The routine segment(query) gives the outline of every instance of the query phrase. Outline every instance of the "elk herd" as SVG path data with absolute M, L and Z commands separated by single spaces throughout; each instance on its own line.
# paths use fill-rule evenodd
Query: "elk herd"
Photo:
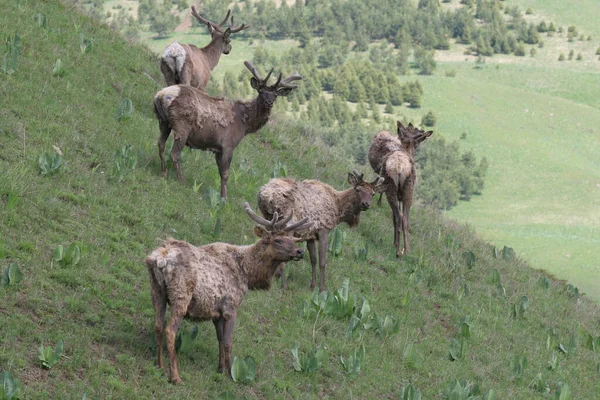
M 238 308 L 248 290 L 269 290 L 273 274 L 281 273 L 282 287 L 286 289 L 285 262 L 302 259 L 304 252 L 298 243 L 305 241 L 312 268 L 311 289 L 317 285 L 316 269 L 317 259 L 319 264 L 319 291 L 326 291 L 325 273 L 329 231 L 344 222 L 351 227 L 358 225 L 361 212 L 369 209 L 375 194 L 385 195 L 392 209 L 396 257 L 409 253 L 409 213 L 417 179 L 414 150 L 433 133 L 397 122 L 397 136 L 387 131 L 378 132 L 373 138 L 368 154 L 370 164 L 377 177 L 370 183 L 356 170 L 348 174 L 349 189 L 339 191 L 319 180 L 272 179 L 258 191 L 258 208 L 263 216 L 256 215 L 248 203 L 244 204 L 245 211 L 257 225 L 253 231 L 259 239 L 251 246 L 241 246 L 225 243 L 213 243 L 198 247 L 180 240 L 167 239 L 144 259 L 150 275 L 152 301 L 155 311 L 155 326 L 158 366 L 163 369 L 163 336 L 165 336 L 172 383 L 181 383 L 175 351 L 175 342 L 177 331 L 184 317 L 196 321 L 213 320 L 219 345 L 218 371 L 230 374 L 232 359 L 232 336 Z M 154 109 L 160 128 L 158 145 L 162 176 L 167 177 L 165 154 L 166 140 L 173 134 L 171 157 L 178 180 L 183 183 L 180 155 L 185 146 L 214 152 L 221 180 L 220 195 L 227 199 L 227 184 L 234 151 L 246 134 L 256 132 L 267 123 L 274 103 L 279 96 L 286 96 L 298 86 L 294 82 L 304 78 L 296 72 L 284 77 L 280 71 L 274 85 L 269 83 L 273 70 L 263 77 L 250 61 L 243 62 L 251 74 L 250 82 L 257 95 L 252 101 L 232 100 L 210 96 L 204 90 L 212 72 L 222 55 L 231 52 L 231 35 L 248 28 L 246 24 L 235 26 L 232 15 L 230 27 L 224 27 L 231 15 L 230 10 L 219 25 L 201 16 L 193 5 L 191 13 L 201 23 L 207 25 L 212 41 L 203 48 L 175 42 L 166 48 L 160 60 L 160 67 L 168 86 L 157 92 L 154 98 Z M 170 307 L 169 320 L 164 324 L 167 303 Z M 404 242 L 400 246 L 401 232 Z

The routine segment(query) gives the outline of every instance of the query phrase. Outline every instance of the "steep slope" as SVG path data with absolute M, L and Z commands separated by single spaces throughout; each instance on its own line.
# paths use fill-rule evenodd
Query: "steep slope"
M 152 309 L 143 258 L 160 237 L 172 236 L 198 244 L 219 240 L 240 244 L 252 242 L 252 224 L 240 206 L 246 200 L 254 203 L 258 188 L 273 175 L 317 178 L 344 189 L 346 174 L 356 166 L 319 143 L 318 131 L 277 118 L 259 133 L 246 138 L 236 151 L 230 183 L 230 201 L 223 206 L 215 197 L 219 174 L 210 153 L 184 151 L 185 186 L 160 177 L 155 141 L 159 131 L 151 109 L 151 98 L 162 83 L 154 57 L 144 48 L 133 46 L 58 1 L 1 3 L 1 37 L 17 33 L 23 42 L 15 73 L 0 75 L 0 171 L 0 269 L 16 263 L 24 275 L 20 283 L 0 288 L 0 368 L 21 381 L 22 398 L 214 398 L 228 390 L 238 398 L 398 398 L 401 388 L 410 383 L 421 390 L 424 398 L 438 398 L 455 378 L 479 384 L 483 393 L 493 389 L 497 398 L 532 399 L 570 389 L 574 398 L 593 398 L 600 390 L 598 379 L 600 320 L 598 307 L 563 282 L 545 277 L 509 251 L 499 252 L 477 238 L 472 232 L 427 209 L 415 209 L 411 223 L 413 253 L 401 261 L 394 259 L 389 208 L 367 210 L 358 229 L 341 228 L 346 235 L 337 258 L 330 254 L 328 288 L 339 288 L 348 277 L 352 294 L 368 299 L 372 312 L 398 322 L 397 331 L 390 324 L 347 338 L 348 318 L 336 318 L 320 313 L 299 313 L 310 296 L 308 261 L 290 264 L 289 290 L 250 293 L 241 307 L 234 336 L 234 355 L 255 357 L 258 367 L 255 381 L 247 385 L 238 384 L 216 373 L 218 350 L 212 323 L 200 324 L 198 339 L 179 358 L 184 386 L 173 387 L 154 366 Z M 321 344 L 327 355 L 318 373 L 295 373 L 290 351 L 296 344 L 305 353 Z M 49 369 L 41 368 L 37 352 L 39 345 L 54 346 L 60 338 L 64 341 L 64 355 Z M 367 356 L 356 379 L 345 373 L 338 359 L 347 357 L 363 343 Z M 41 175 L 37 160 L 44 153 L 54 154 L 54 145 L 62 151 L 62 165 L 55 174 Z M 55 248 L 76 243 L 82 252 L 79 262 L 55 261 Z M 456 360 L 449 360 L 449 349 L 464 338 L 466 346 L 462 354 L 452 347 Z M 131 116 L 119 105 L 127 97 L 134 107 Z M 181 330 L 189 332 L 192 324 L 184 323 Z M 60 58 L 65 72 L 55 66 Z M 553 370 L 546 368 L 554 355 Z M 368 246 L 366 258 L 358 254 Z

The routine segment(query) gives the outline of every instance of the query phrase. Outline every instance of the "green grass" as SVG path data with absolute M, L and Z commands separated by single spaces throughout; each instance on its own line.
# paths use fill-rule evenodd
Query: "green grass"
M 372 310 L 380 315 L 394 315 L 400 322 L 400 332 L 384 339 L 367 330 L 360 340 L 345 338 L 348 321 L 322 316 L 305 319 L 298 315 L 304 300 L 309 298 L 310 269 L 307 260 L 289 264 L 289 290 L 283 292 L 276 281 L 271 292 L 250 292 L 239 310 L 233 352 L 237 357 L 253 356 L 257 362 L 257 380 L 247 385 L 237 384 L 217 372 L 218 348 L 212 323 L 199 324 L 199 336 L 188 353 L 179 356 L 183 386 L 172 386 L 156 367 L 151 344 L 154 321 L 144 256 L 157 245 L 157 238 L 172 236 L 198 244 L 211 243 L 217 212 L 224 222 L 220 240 L 241 244 L 253 243 L 252 224 L 241 208 L 244 200 L 254 204 L 258 188 L 269 179 L 277 160 L 286 165 L 289 176 L 320 179 L 344 189 L 346 176 L 355 166 L 321 143 L 318 130 L 277 117 L 261 132 L 247 137 L 235 151 L 228 204 L 213 208 L 207 198 L 218 186 L 218 173 L 212 155 L 202 152 L 183 151 L 184 186 L 178 183 L 171 172 L 168 181 L 161 178 L 155 142 L 159 133 L 150 100 L 162 83 L 155 56 L 142 47 L 130 47 L 116 35 L 57 2 L 2 2 L 1 37 L 17 32 L 24 42 L 17 72 L 0 76 L 0 96 L 7 100 L 0 111 L 0 269 L 17 262 L 24 277 L 16 286 L 0 289 L 0 367 L 21 381 L 23 399 L 87 399 L 214 398 L 228 389 L 238 398 L 261 399 L 298 398 L 397 398 L 402 387 L 410 382 L 421 390 L 424 398 L 439 398 L 450 380 L 465 379 L 496 392 L 496 398 L 524 399 L 549 398 L 529 385 L 540 371 L 545 374 L 552 397 L 560 382 L 568 382 L 576 399 L 594 399 L 600 390 L 598 376 L 599 352 L 586 348 L 583 334 L 600 335 L 599 307 L 586 297 L 571 297 L 564 282 L 551 278 L 547 290 L 538 282 L 545 276 L 527 265 L 518 249 L 516 259 L 493 258 L 491 247 L 466 228 L 429 209 L 415 208 L 411 220 L 413 254 L 398 262 L 394 257 L 389 207 L 366 211 L 357 230 L 348 230 L 340 257 L 328 260 L 327 283 L 330 290 L 340 288 L 345 277 L 350 279 L 350 291 L 369 300 Z M 499 92 L 516 90 L 459 76 L 426 82 L 428 98 L 441 97 L 455 85 L 461 95 L 434 100 L 449 107 L 451 117 L 437 118 L 465 129 L 471 117 L 511 132 L 512 124 L 491 113 L 482 115 L 494 97 L 478 93 L 478 88 Z M 541 113 L 533 103 L 555 101 L 562 115 L 556 126 L 565 130 L 577 117 L 588 118 L 588 108 L 542 94 L 515 97 L 515 107 Z M 321 344 L 328 350 L 321 370 L 311 375 L 293 372 L 291 350 L 296 343 L 305 352 Z M 470 316 L 471 330 L 465 359 L 452 362 L 448 356 L 450 341 L 456 339 L 464 316 Z M 114 154 L 128 143 L 137 155 L 137 166 L 119 180 L 114 171 Z M 83 250 L 79 264 L 65 267 L 51 261 L 55 247 L 78 242 Z M 366 350 L 365 366 L 354 380 L 342 370 L 338 357 L 348 357 L 362 342 Z M 42 152 L 53 152 L 56 145 L 63 153 L 63 167 L 53 176 L 40 176 L 37 163 Z M 48 371 L 42 368 L 36 354 L 39 345 L 54 346 L 61 338 L 65 342 L 62 359 Z M 573 141 L 555 136 L 545 146 L 559 146 L 569 153 L 595 151 L 589 145 L 580 150 Z M 515 356 L 524 356 L 530 361 L 522 380 L 514 379 L 510 365 Z M 131 98 L 135 110 L 129 119 L 117 121 L 117 107 L 123 97 Z M 510 309 L 526 294 L 530 304 L 523 318 L 513 319 Z M 486 147 L 483 135 L 469 129 L 468 143 L 483 152 Z M 515 182 L 496 169 L 490 178 L 490 188 Z M 83 55 L 79 48 L 79 33 L 95 40 L 91 51 Z M 48 15 L 49 30 L 31 22 L 35 11 Z M 369 243 L 368 260 L 356 261 L 353 252 Z M 65 76 L 52 76 L 52 68 L 59 57 L 65 65 Z M 403 357 L 408 344 L 417 346 L 416 364 Z M 560 366 L 552 372 L 546 368 L 553 351 L 558 352 Z M 540 123 L 520 116 L 515 125 L 534 128 Z M 498 151 L 507 154 L 517 136 L 512 134 Z M 504 291 L 489 279 L 493 271 L 498 270 Z M 579 166 L 594 170 L 596 165 L 582 157 Z M 556 339 L 547 347 L 548 331 L 555 329 Z M 473 252 L 475 262 L 470 268 L 464 253 Z M 589 220 L 584 210 L 573 209 L 573 215 Z M 556 161 L 558 175 L 569 156 Z M 585 140 L 593 133 L 568 131 Z M 560 343 L 569 350 L 568 356 L 555 349 Z M 525 157 L 520 146 L 514 160 Z M 504 193 L 490 189 L 484 197 Z M 189 331 L 193 325 L 187 322 L 181 327 Z

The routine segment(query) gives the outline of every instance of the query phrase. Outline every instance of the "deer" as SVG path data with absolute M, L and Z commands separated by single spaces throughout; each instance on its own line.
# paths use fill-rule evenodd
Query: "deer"
M 191 6 L 191 13 L 201 24 L 206 24 L 211 35 L 211 42 L 204 47 L 199 48 L 192 44 L 182 44 L 174 42 L 165 48 L 160 61 L 160 67 L 168 86 L 179 84 L 186 84 L 204 90 L 210 78 L 211 72 L 219 62 L 221 54 L 229 54 L 232 50 L 230 35 L 241 31 L 250 27 L 244 23 L 236 27 L 234 23 L 234 17 L 231 15 L 231 26 L 224 30 L 223 26 L 230 17 L 231 11 L 229 9 L 226 16 L 220 24 L 216 24 L 202 17 L 197 11 L 195 6 Z
M 320 272 L 319 290 L 323 293 L 326 289 L 325 274 L 329 232 L 339 224 L 345 222 L 351 227 L 358 226 L 360 213 L 369 209 L 374 194 L 385 189 L 383 185 L 384 178 L 378 176 L 373 182 L 366 182 L 363 178 L 364 174 L 360 174 L 355 170 L 348 174 L 348 182 L 352 187 L 343 191 L 338 191 L 329 185 L 317 180 L 309 180 L 299 181 L 287 178 L 271 179 L 259 189 L 258 198 L 258 207 L 265 218 L 270 218 L 277 214 L 292 213 L 300 218 L 309 218 L 313 223 L 310 229 L 296 230 L 295 234 L 306 240 L 312 268 L 312 279 L 310 285 L 311 289 L 316 287 L 316 275 L 317 253 L 316 242 L 318 241 L 318 253 Z M 280 268 L 282 287 L 286 289 L 285 265 L 283 263 Z
M 433 134 L 433 130 L 426 132 L 415 127 L 411 123 L 405 127 L 401 122 L 397 120 L 397 137 L 387 131 L 380 131 L 373 138 L 368 153 L 369 163 L 375 172 L 385 177 L 386 188 L 384 192 L 392 210 L 394 229 L 394 243 L 397 258 L 410 252 L 409 237 L 409 216 L 414 192 L 417 182 L 417 173 L 415 161 L 415 152 L 419 145 Z M 403 237 L 403 247 L 399 246 L 401 233 Z
M 155 328 L 158 367 L 164 370 L 163 355 L 163 336 L 165 336 L 170 368 L 170 381 L 175 384 L 181 383 L 175 349 L 176 334 L 184 317 L 194 321 L 212 320 L 215 327 L 219 346 L 218 372 L 231 374 L 232 356 L 232 337 L 238 308 L 248 290 L 269 290 L 272 277 L 282 262 L 302 259 L 304 252 L 297 244 L 301 239 L 290 236 L 296 229 L 307 229 L 311 224 L 306 218 L 290 224 L 291 214 L 279 221 L 276 213 L 270 221 L 257 215 L 246 202 L 243 207 L 251 219 L 258 224 L 253 231 L 260 239 L 252 245 L 242 246 L 217 242 L 197 247 L 187 242 L 170 238 L 163 241 L 162 245 L 154 250 L 146 257 L 145 262 L 149 272 L 152 303 L 155 311 Z M 170 317 L 165 327 L 166 304 L 170 304 Z
M 253 88 L 258 92 L 258 96 L 250 101 L 236 100 L 232 101 L 211 96 L 200 90 L 187 85 L 174 85 L 163 89 L 156 94 L 154 100 L 154 110 L 159 122 L 160 133 L 158 145 L 163 177 L 168 178 L 164 153 L 166 141 L 173 130 L 174 140 L 171 156 L 179 182 L 184 182 L 180 164 L 180 154 L 185 146 L 192 148 L 212 151 L 215 156 L 221 180 L 221 198 L 227 198 L 227 184 L 230 166 L 234 151 L 246 134 L 256 132 L 265 125 L 269 117 L 274 103 L 279 96 L 286 96 L 298 86 L 290 82 L 302 79 L 302 76 L 295 72 L 283 79 L 281 72 L 274 85 L 268 85 L 268 81 L 273 71 L 273 68 L 264 79 L 250 61 L 244 61 L 246 66 L 253 76 L 250 81 Z

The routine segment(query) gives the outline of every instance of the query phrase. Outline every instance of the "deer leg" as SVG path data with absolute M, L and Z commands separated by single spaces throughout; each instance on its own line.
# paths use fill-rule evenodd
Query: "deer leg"
M 168 121 L 160 121 L 159 124 L 160 131 L 161 133 L 158 140 L 159 155 L 161 162 L 161 170 L 164 178 L 168 177 L 167 176 L 167 171 L 165 157 L 165 148 L 166 142 L 170 134 L 171 130 Z
M 212 319 L 216 330 L 217 337 L 219 344 L 219 357 L 218 372 L 223 372 L 225 365 L 225 356 L 223 335 L 224 327 L 224 321 L 222 317 Z
M 225 366 L 227 370 L 227 374 L 231 377 L 232 353 L 232 336 L 235 324 L 236 316 L 236 311 L 234 311 L 229 314 L 224 316 L 224 327 L 223 332 L 224 350 Z
M 409 215 L 410 205 L 403 203 L 402 222 L 402 227 L 404 243 L 404 254 L 408 254 L 410 250 L 409 241 Z
M 165 316 L 167 301 L 166 295 L 162 287 L 157 282 L 155 277 L 151 273 L 151 286 L 152 300 L 155 311 L 155 333 L 157 349 L 157 363 L 159 368 L 164 369 L 164 365 L 162 356 L 163 350 L 163 339 Z
M 180 164 L 181 154 L 182 151 L 185 146 L 185 141 L 176 137 L 174 141 L 173 147 L 171 153 L 171 155 L 178 179 L 180 183 L 184 182 L 183 174 L 182 173 Z
M 326 259 L 328 243 L 328 230 L 321 230 L 319 233 L 319 258 L 320 276 L 320 280 L 319 291 L 322 292 L 326 291 L 325 277 Z
M 215 153 L 220 176 L 221 178 L 221 198 L 227 198 L 227 180 L 228 182 L 230 164 L 232 160 L 232 154 L 224 152 L 222 153 Z
M 400 242 L 401 215 L 399 208 L 400 204 L 396 194 L 388 193 L 386 191 L 386 196 L 392 210 L 393 217 L 394 231 L 394 246 L 396 249 L 396 257 L 401 257 Z
M 175 384 L 182 383 L 178 370 L 178 363 L 176 357 L 176 351 L 175 346 L 176 334 L 186 313 L 192 297 L 193 289 L 191 287 L 189 293 L 182 293 L 175 299 L 171 299 L 171 314 L 169 320 L 165 329 L 165 333 L 167 345 L 167 351 L 169 356 L 170 368 L 170 381 Z
M 314 239 L 312 239 L 307 241 L 307 248 L 310 256 L 310 260 L 312 269 L 312 279 L 310 284 L 310 288 L 313 289 L 316 285 L 316 273 L 317 257 L 317 253 L 316 244 Z

